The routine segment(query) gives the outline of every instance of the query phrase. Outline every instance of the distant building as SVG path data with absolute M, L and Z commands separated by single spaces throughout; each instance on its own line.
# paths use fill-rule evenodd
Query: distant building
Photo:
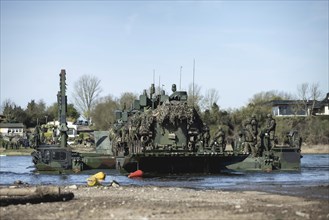
M 271 100 L 272 110 L 272 114 L 275 116 L 307 116 L 309 113 L 308 109 L 309 108 L 305 109 L 303 102 L 298 100 L 273 100 L 272 102 Z
M 0 132 L 2 136 L 14 136 L 18 135 L 23 137 L 24 133 L 25 127 L 23 123 L 0 123 Z
M 307 116 L 311 114 L 316 115 L 329 115 L 329 94 L 328 92 L 325 99 L 321 101 L 317 101 L 313 102 L 312 100 L 307 101 L 307 102 L 300 100 L 274 100 L 269 103 L 272 107 L 272 114 L 276 116 Z M 312 110 L 313 107 L 313 112 Z
M 323 100 L 319 102 L 318 101 L 314 107 L 314 111 L 315 115 L 329 115 L 329 93 L 327 93 L 326 98 Z

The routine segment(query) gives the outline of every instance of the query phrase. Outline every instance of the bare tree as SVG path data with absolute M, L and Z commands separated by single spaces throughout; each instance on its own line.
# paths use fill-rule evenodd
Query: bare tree
M 308 108 L 307 106 L 308 102 L 308 101 L 310 98 L 309 93 L 310 87 L 309 89 L 309 85 L 308 83 L 304 83 L 302 84 L 297 86 L 297 94 L 298 98 L 302 101 L 303 108 L 302 108 L 306 113 Z
M 312 102 L 312 107 L 310 113 L 310 115 L 313 115 L 313 112 L 317 99 L 319 99 L 322 94 L 322 93 L 319 88 L 319 83 L 313 83 L 310 87 L 310 94 Z
M 122 93 L 119 99 L 120 108 L 123 109 L 129 109 L 137 98 L 137 95 L 131 92 L 125 92 L 123 93 Z
M 310 85 L 309 83 L 304 83 L 302 84 L 297 86 L 297 95 L 300 100 L 301 98 L 301 100 L 303 104 L 303 109 L 306 113 L 308 110 L 308 105 L 311 101 L 311 106 L 310 111 L 308 115 L 310 116 L 313 114 L 313 110 L 315 106 L 317 99 L 319 99 L 322 94 L 319 88 L 319 84 L 318 83 L 314 83 Z
M 76 83 L 75 81 L 73 96 L 75 105 L 76 105 L 78 109 L 85 119 L 89 121 L 90 123 L 90 117 L 91 111 L 95 103 L 95 101 L 102 90 L 100 87 L 100 82 L 101 82 L 97 77 L 89 75 L 82 75 Z
M 202 102 L 202 106 L 203 110 L 207 110 L 206 109 L 210 110 L 215 102 L 217 104 L 219 98 L 219 94 L 217 90 L 213 88 L 212 88 L 208 90 L 207 89 L 205 96 L 203 98 Z

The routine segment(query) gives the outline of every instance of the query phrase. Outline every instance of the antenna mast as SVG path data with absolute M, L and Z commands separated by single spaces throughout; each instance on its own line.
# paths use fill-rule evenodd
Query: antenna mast
M 65 69 L 62 69 L 60 75 L 59 73 L 60 79 L 60 89 L 57 95 L 58 104 L 59 112 L 59 123 L 60 137 L 61 140 L 60 145 L 62 147 L 67 147 L 67 132 L 68 130 L 66 118 L 67 109 L 67 105 L 66 86 L 66 74 Z
M 195 58 L 193 61 L 193 82 L 192 87 L 193 105 L 194 106 L 195 99 L 194 92 L 194 88 L 195 90 L 194 86 L 195 72 Z
M 160 84 L 161 86 L 160 81 L 160 76 L 159 74 L 159 79 L 158 90 L 158 94 L 162 93 L 161 92 L 160 87 L 161 89 Z
M 181 92 L 181 84 L 182 70 L 182 66 L 180 66 L 180 84 L 179 89 Z
M 153 69 L 153 84 L 155 84 L 155 69 Z

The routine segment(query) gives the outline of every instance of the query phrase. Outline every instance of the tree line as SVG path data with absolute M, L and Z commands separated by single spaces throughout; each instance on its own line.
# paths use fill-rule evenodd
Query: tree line
M 2 104 L 2 113 L 5 117 L 5 123 L 22 123 L 28 128 L 34 127 L 38 124 L 45 124 L 50 121 L 58 120 L 58 104 L 54 103 L 47 107 L 45 102 L 42 100 L 37 101 L 32 100 L 28 103 L 26 108 L 24 109 L 16 104 L 11 99 L 6 99 Z M 69 121 L 76 121 L 80 116 L 80 114 L 74 106 L 74 104 L 67 104 L 67 116 Z
M 207 90 L 202 94 L 200 86 L 190 84 L 188 88 L 188 104 L 194 106 L 203 120 L 210 128 L 211 135 L 213 135 L 220 124 L 223 127 L 229 139 L 234 139 L 236 135 L 242 128 L 243 122 L 254 114 L 259 122 L 260 128 L 265 127 L 266 115 L 272 112 L 272 107 L 269 103 L 274 100 L 298 100 L 301 104 L 297 106 L 296 113 L 300 110 L 307 111 L 309 101 L 311 101 L 313 109 L 316 100 L 322 100 L 322 94 L 317 83 L 310 84 L 306 83 L 297 86 L 296 94 L 292 95 L 288 93 L 272 90 L 274 91 L 259 92 L 249 99 L 249 103 L 245 106 L 238 109 L 221 109 L 218 104 L 219 96 L 219 92 L 213 88 Z M 276 134 L 279 140 L 284 140 L 287 133 L 293 130 L 299 131 L 304 141 L 309 144 L 329 144 L 329 131 L 328 127 L 329 121 L 329 116 L 312 116 L 312 110 L 308 117 L 289 117 L 277 118 L 277 130 Z M 127 92 L 124 92 L 119 98 L 115 98 L 111 95 L 96 99 L 90 115 L 94 123 L 96 129 L 105 130 L 109 129 L 115 121 L 115 116 L 114 111 L 118 109 L 122 110 L 130 107 L 139 95 Z M 157 88 L 158 94 L 161 92 L 161 88 Z
M 264 124 L 266 115 L 271 112 L 271 107 L 268 103 L 273 100 L 300 100 L 302 104 L 299 108 L 303 109 L 307 108 L 307 104 L 312 99 L 314 105 L 316 100 L 321 100 L 322 94 L 317 83 L 311 84 L 305 83 L 297 86 L 297 90 L 295 95 L 277 91 L 268 91 L 255 94 L 249 101 L 247 105 L 238 109 L 222 109 L 218 103 L 219 97 L 219 92 L 213 88 L 207 90 L 202 95 L 201 87 L 196 84 L 190 84 L 188 88 L 188 104 L 194 106 L 201 116 L 204 122 L 208 124 L 212 136 L 220 124 L 223 127 L 229 139 L 234 137 L 242 127 L 244 120 L 249 118 L 254 114 L 257 118 L 261 128 Z M 129 92 L 124 92 L 117 98 L 112 95 L 100 97 L 101 90 L 100 81 L 97 77 L 90 75 L 82 75 L 74 85 L 74 91 L 72 95 L 74 103 L 68 104 L 68 120 L 75 121 L 81 116 L 90 122 L 95 130 L 107 130 L 112 126 L 115 121 L 115 110 L 130 109 L 134 101 L 140 95 Z M 277 137 L 282 140 L 286 134 L 292 129 L 299 130 L 305 142 L 312 144 L 329 144 L 329 130 L 327 126 L 329 123 L 329 118 L 325 116 L 321 117 L 299 117 L 277 118 Z M 42 100 L 36 102 L 32 100 L 27 105 L 26 109 L 23 109 L 10 100 L 5 100 L 2 110 L 8 121 L 15 122 L 22 122 L 28 127 L 33 127 L 38 123 L 42 124 L 57 118 L 58 107 L 56 102 L 48 108 Z M 161 92 L 161 88 L 157 88 L 156 91 Z

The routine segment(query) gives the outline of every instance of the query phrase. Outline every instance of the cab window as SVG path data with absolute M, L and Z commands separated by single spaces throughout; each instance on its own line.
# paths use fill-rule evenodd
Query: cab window
M 51 159 L 56 160 L 65 160 L 66 158 L 66 152 L 60 151 L 54 151 L 53 154 L 53 158 Z

